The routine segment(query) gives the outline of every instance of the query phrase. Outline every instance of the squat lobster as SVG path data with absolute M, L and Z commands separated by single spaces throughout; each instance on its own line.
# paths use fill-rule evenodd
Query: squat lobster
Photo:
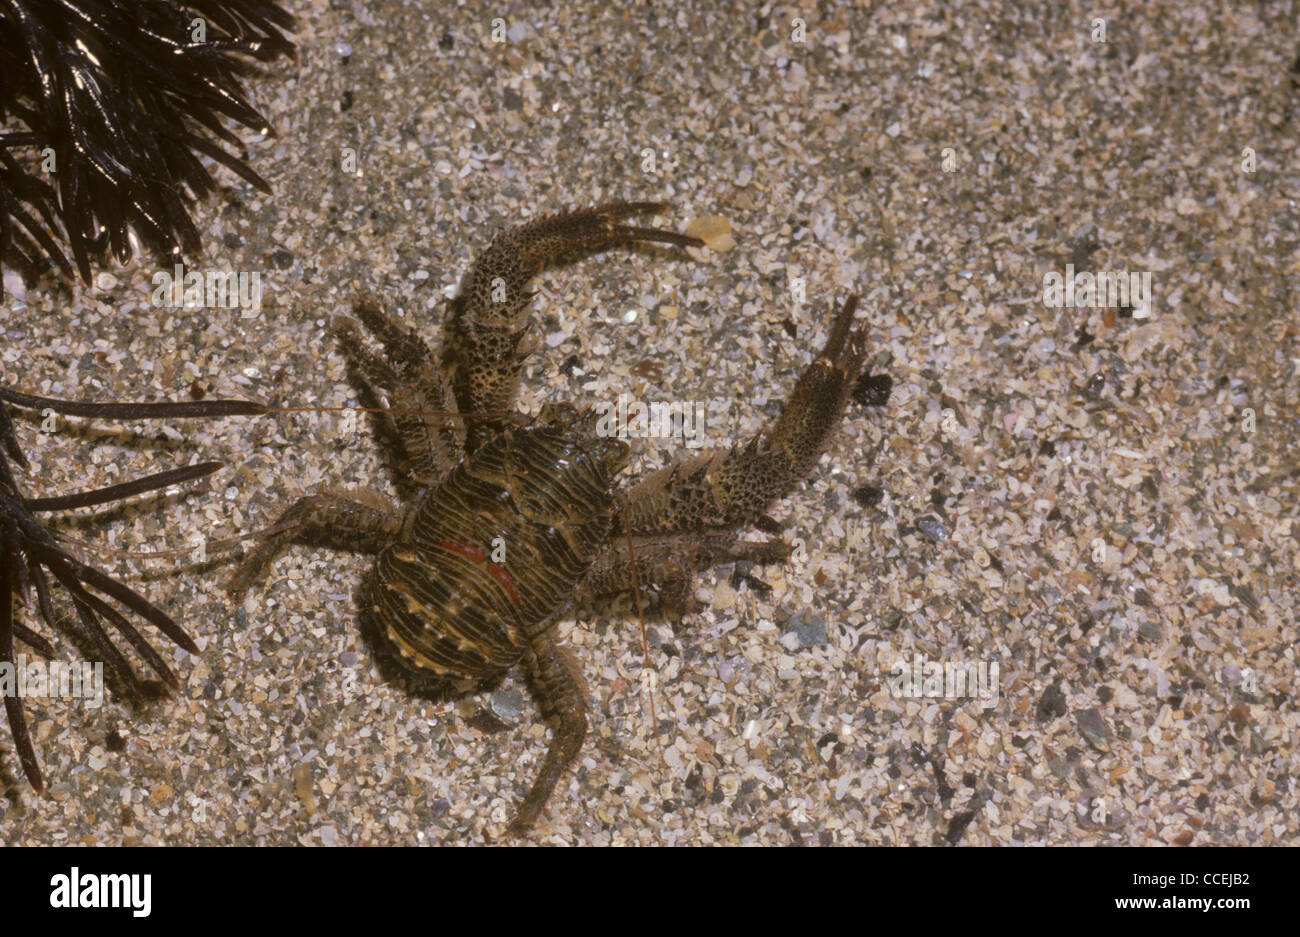
M 786 560 L 792 548 L 779 540 L 747 543 L 736 536 L 813 468 L 837 427 L 865 361 L 866 327 L 854 329 L 855 295 L 842 305 L 820 356 L 803 372 L 775 425 L 725 452 L 694 455 L 651 475 L 625 493 L 616 489 L 616 477 L 629 462 L 626 443 L 597 435 L 595 417 L 565 404 L 547 405 L 534 420 L 514 412 L 524 363 L 536 348 L 528 313 L 530 280 L 546 265 L 570 256 L 643 243 L 701 246 L 692 236 L 624 223 L 626 218 L 667 209 L 661 202 L 616 202 L 544 217 L 504 231 L 474 263 L 444 325 L 441 355 L 366 299 L 335 327 L 341 349 L 365 382 L 388 398 L 412 479 L 425 491 L 404 509 L 372 496 L 321 492 L 296 501 L 243 561 L 229 585 L 232 597 L 241 598 L 280 551 L 293 541 L 319 541 L 377 556 L 360 590 L 360 610 L 383 653 L 399 662 L 424 693 L 441 700 L 489 690 L 518 662 L 553 735 L 541 768 L 508 829 L 512 835 L 529 830 L 580 749 L 586 733 L 588 691 L 577 660 L 554 636 L 555 620 L 573 600 L 628 590 L 639 582 L 658 584 L 689 600 L 695 572 L 736 560 L 766 563 Z M 361 325 L 384 347 L 383 357 L 365 349 Z M 447 418 L 447 413 L 478 417 L 473 422 Z

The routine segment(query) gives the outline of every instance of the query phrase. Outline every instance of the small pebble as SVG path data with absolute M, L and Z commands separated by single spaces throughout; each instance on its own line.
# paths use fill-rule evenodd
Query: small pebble
M 872 507 L 882 502 L 884 496 L 884 492 L 883 488 L 873 485 L 865 485 L 855 488 L 850 494 L 856 502 L 864 507 Z
M 1064 715 L 1067 710 L 1067 704 L 1065 696 L 1060 687 L 1059 683 L 1054 683 L 1044 690 L 1036 705 L 1036 717 L 1040 722 L 1049 721 Z
M 940 542 L 946 540 L 949 535 L 948 530 L 941 520 L 929 515 L 917 519 L 917 528 L 929 541 Z
M 798 612 L 789 619 L 783 629 L 782 643 L 791 650 L 802 650 L 810 647 L 829 643 L 826 621 L 820 616 L 809 612 Z M 787 642 L 785 638 L 793 638 L 793 642 Z
M 857 403 L 863 406 L 884 406 L 888 401 L 892 391 L 893 383 L 892 377 L 887 374 L 866 374 L 859 378 L 853 392 L 853 396 Z
M 3 285 L 6 300 L 25 304 L 27 296 L 26 286 L 21 275 L 15 271 L 6 269 L 3 274 Z
M 722 216 L 710 215 L 697 218 L 687 226 L 684 233 L 690 236 L 700 238 L 710 250 L 717 252 L 724 252 L 734 248 L 736 243 L 731 234 L 731 222 Z
M 515 689 L 503 689 L 495 692 L 491 695 L 490 704 L 493 712 L 503 720 L 514 720 L 520 716 L 523 706 L 523 700 L 520 691 Z
M 1099 710 L 1092 708 L 1076 713 L 1076 722 L 1084 736 L 1092 746 L 1102 753 L 1110 753 L 1110 730 Z
M 1163 630 L 1159 622 L 1144 620 L 1139 624 L 1139 634 L 1143 637 L 1155 641 L 1160 641 L 1163 637 Z

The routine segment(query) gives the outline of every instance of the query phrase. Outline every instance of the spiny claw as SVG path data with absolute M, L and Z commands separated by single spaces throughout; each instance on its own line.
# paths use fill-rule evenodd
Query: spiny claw
M 702 240 L 676 232 L 622 223 L 624 218 L 667 210 L 667 203 L 620 201 L 543 216 L 502 232 L 473 263 L 444 323 L 442 366 L 450 382 L 459 413 L 502 413 L 514 409 L 522 370 L 538 343 L 529 339 L 528 307 L 533 294 L 529 282 L 547 265 L 577 256 L 640 243 L 659 243 L 683 247 L 702 246 Z M 505 427 L 498 421 L 484 419 L 469 428 L 466 449 L 471 453 Z

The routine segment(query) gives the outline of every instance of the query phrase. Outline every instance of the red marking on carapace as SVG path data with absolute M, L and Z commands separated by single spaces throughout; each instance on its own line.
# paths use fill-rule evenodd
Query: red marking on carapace
M 457 541 L 443 540 L 438 544 L 443 548 L 451 550 L 460 554 L 468 558 L 477 563 L 482 563 L 487 559 L 486 554 L 473 545 L 463 541 Z
M 494 563 L 488 563 L 487 566 L 488 571 L 506 590 L 512 602 L 518 603 L 520 598 L 516 584 L 513 578 L 501 565 Z
M 489 573 L 506 591 L 512 602 L 518 603 L 520 598 L 516 582 L 510 574 L 499 564 L 487 561 L 487 555 L 472 544 L 462 541 L 441 540 L 439 545 L 444 548 L 460 554 L 477 563 L 485 564 Z

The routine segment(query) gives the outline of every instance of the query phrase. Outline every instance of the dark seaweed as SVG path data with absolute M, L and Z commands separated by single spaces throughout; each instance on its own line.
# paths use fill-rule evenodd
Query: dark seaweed
M 247 164 L 230 124 L 269 134 L 266 118 L 248 101 L 241 79 L 255 73 L 259 64 L 296 53 L 284 32 L 293 27 L 293 17 L 272 0 L 0 0 L 0 262 L 20 273 L 29 284 L 53 267 L 70 278 L 74 265 L 84 283 L 90 281 L 92 263 L 103 264 L 111 255 L 124 264 L 133 254 L 130 232 L 161 262 L 202 254 L 200 237 L 189 213 L 192 204 L 216 189 L 216 183 L 199 158 L 207 156 L 265 192 L 270 188 Z M 195 19 L 203 20 L 204 42 L 192 41 Z M 44 168 L 46 149 L 53 150 L 53 173 Z
M 19 640 L 48 660 L 58 656 L 53 644 L 15 619 L 15 598 L 31 608 L 33 596 L 41 618 L 50 628 L 56 628 L 50 576 L 69 593 L 85 634 L 132 698 L 140 701 L 178 687 L 177 678 L 152 645 L 119 610 L 104 600 L 110 599 L 151 624 L 186 651 L 198 653 L 194 642 L 175 621 L 131 588 L 67 553 L 34 514 L 108 503 L 205 476 L 223 467 L 221 462 L 209 462 L 166 471 L 105 488 L 33 500 L 23 496 L 12 467 L 29 467 L 18 443 L 8 405 L 48 408 L 65 414 L 109 418 L 199 418 L 263 413 L 265 408 L 251 402 L 223 400 L 150 404 L 78 402 L 28 395 L 0 387 L 0 663 L 15 664 L 14 641 Z M 43 780 L 19 697 L 6 694 L 3 703 L 24 774 L 37 791 L 43 790 Z M 105 622 L 132 646 L 162 682 L 143 680 L 115 645 Z

